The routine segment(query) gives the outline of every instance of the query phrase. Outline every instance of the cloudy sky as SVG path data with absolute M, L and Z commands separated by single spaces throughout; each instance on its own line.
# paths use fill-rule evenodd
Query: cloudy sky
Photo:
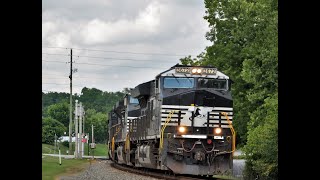
M 72 48 L 73 68 L 77 72 L 73 72 L 73 93 L 80 93 L 83 87 L 99 89 L 103 91 L 120 91 L 127 87 L 132 88 L 139 84 L 150 80 L 163 71 L 180 62 L 179 59 L 188 55 L 194 57 L 204 51 L 205 47 L 213 44 L 205 38 L 205 33 L 209 30 L 208 23 L 202 18 L 205 14 L 204 2 L 200 0 L 67 0 L 42 0 L 42 88 L 43 92 L 53 91 L 70 93 L 69 77 L 70 71 L 70 48 Z

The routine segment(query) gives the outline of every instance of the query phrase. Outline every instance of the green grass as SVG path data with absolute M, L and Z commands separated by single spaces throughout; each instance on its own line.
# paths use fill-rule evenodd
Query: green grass
M 56 146 L 56 150 L 54 150 L 54 145 L 46 144 L 42 144 L 42 153 L 49 154 L 55 154 L 53 153 L 57 154 L 59 153 L 58 149 L 58 145 Z M 61 144 L 59 145 L 60 149 L 60 153 L 63 155 L 66 155 L 67 153 L 68 147 L 66 147 Z
M 108 149 L 106 144 L 96 144 L 96 148 L 94 150 L 94 155 L 97 156 L 107 156 L 107 149 Z M 54 145 L 44 144 L 42 144 L 42 153 L 49 154 L 54 154 Z M 67 155 L 67 151 L 69 148 L 64 146 L 61 144 L 59 144 L 61 154 L 63 155 Z M 84 144 L 84 155 L 88 155 L 88 145 L 86 144 Z M 55 153 L 58 154 L 58 145 L 57 145 Z M 90 155 L 92 155 L 92 150 L 89 146 L 91 153 L 90 151 Z M 74 142 L 72 148 L 74 151 Z
M 94 152 L 96 155 L 100 156 L 101 153 L 101 156 L 107 156 L 108 146 L 105 144 L 97 144 L 96 148 Z
M 86 159 L 67 159 L 61 158 L 61 166 L 59 163 L 59 158 L 57 157 L 45 156 L 42 160 L 42 179 L 45 180 L 53 180 L 59 176 L 64 175 L 69 175 L 78 173 L 84 170 L 89 163 L 90 162 Z

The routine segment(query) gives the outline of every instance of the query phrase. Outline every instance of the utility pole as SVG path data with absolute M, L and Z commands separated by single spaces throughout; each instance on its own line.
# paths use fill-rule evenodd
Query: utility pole
M 69 74 L 70 82 L 70 107 L 69 122 L 69 151 L 71 154 L 72 150 L 72 136 L 71 138 L 72 130 L 72 49 L 71 47 L 70 62 L 70 76 Z

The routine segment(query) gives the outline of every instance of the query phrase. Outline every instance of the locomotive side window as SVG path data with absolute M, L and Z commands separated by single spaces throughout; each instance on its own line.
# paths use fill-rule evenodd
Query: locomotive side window
M 139 104 L 139 103 L 138 99 L 131 97 L 130 98 L 130 104 Z
M 203 78 L 199 78 L 198 81 L 198 87 L 201 88 L 211 88 L 221 90 L 227 90 L 227 80 L 223 79 L 213 79 Z
M 188 78 L 172 77 L 165 77 L 164 80 L 164 88 L 193 88 L 194 86 L 194 78 Z

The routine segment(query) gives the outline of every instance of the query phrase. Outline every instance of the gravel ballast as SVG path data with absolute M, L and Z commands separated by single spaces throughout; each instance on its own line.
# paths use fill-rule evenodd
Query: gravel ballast
M 63 176 L 57 179 L 62 180 L 112 180 L 159 180 L 158 178 L 150 177 L 131 173 L 119 170 L 115 168 L 111 167 L 111 165 L 112 161 L 106 160 L 102 160 L 104 161 L 97 161 L 88 166 L 85 171 L 82 172 L 76 175 L 70 176 Z

